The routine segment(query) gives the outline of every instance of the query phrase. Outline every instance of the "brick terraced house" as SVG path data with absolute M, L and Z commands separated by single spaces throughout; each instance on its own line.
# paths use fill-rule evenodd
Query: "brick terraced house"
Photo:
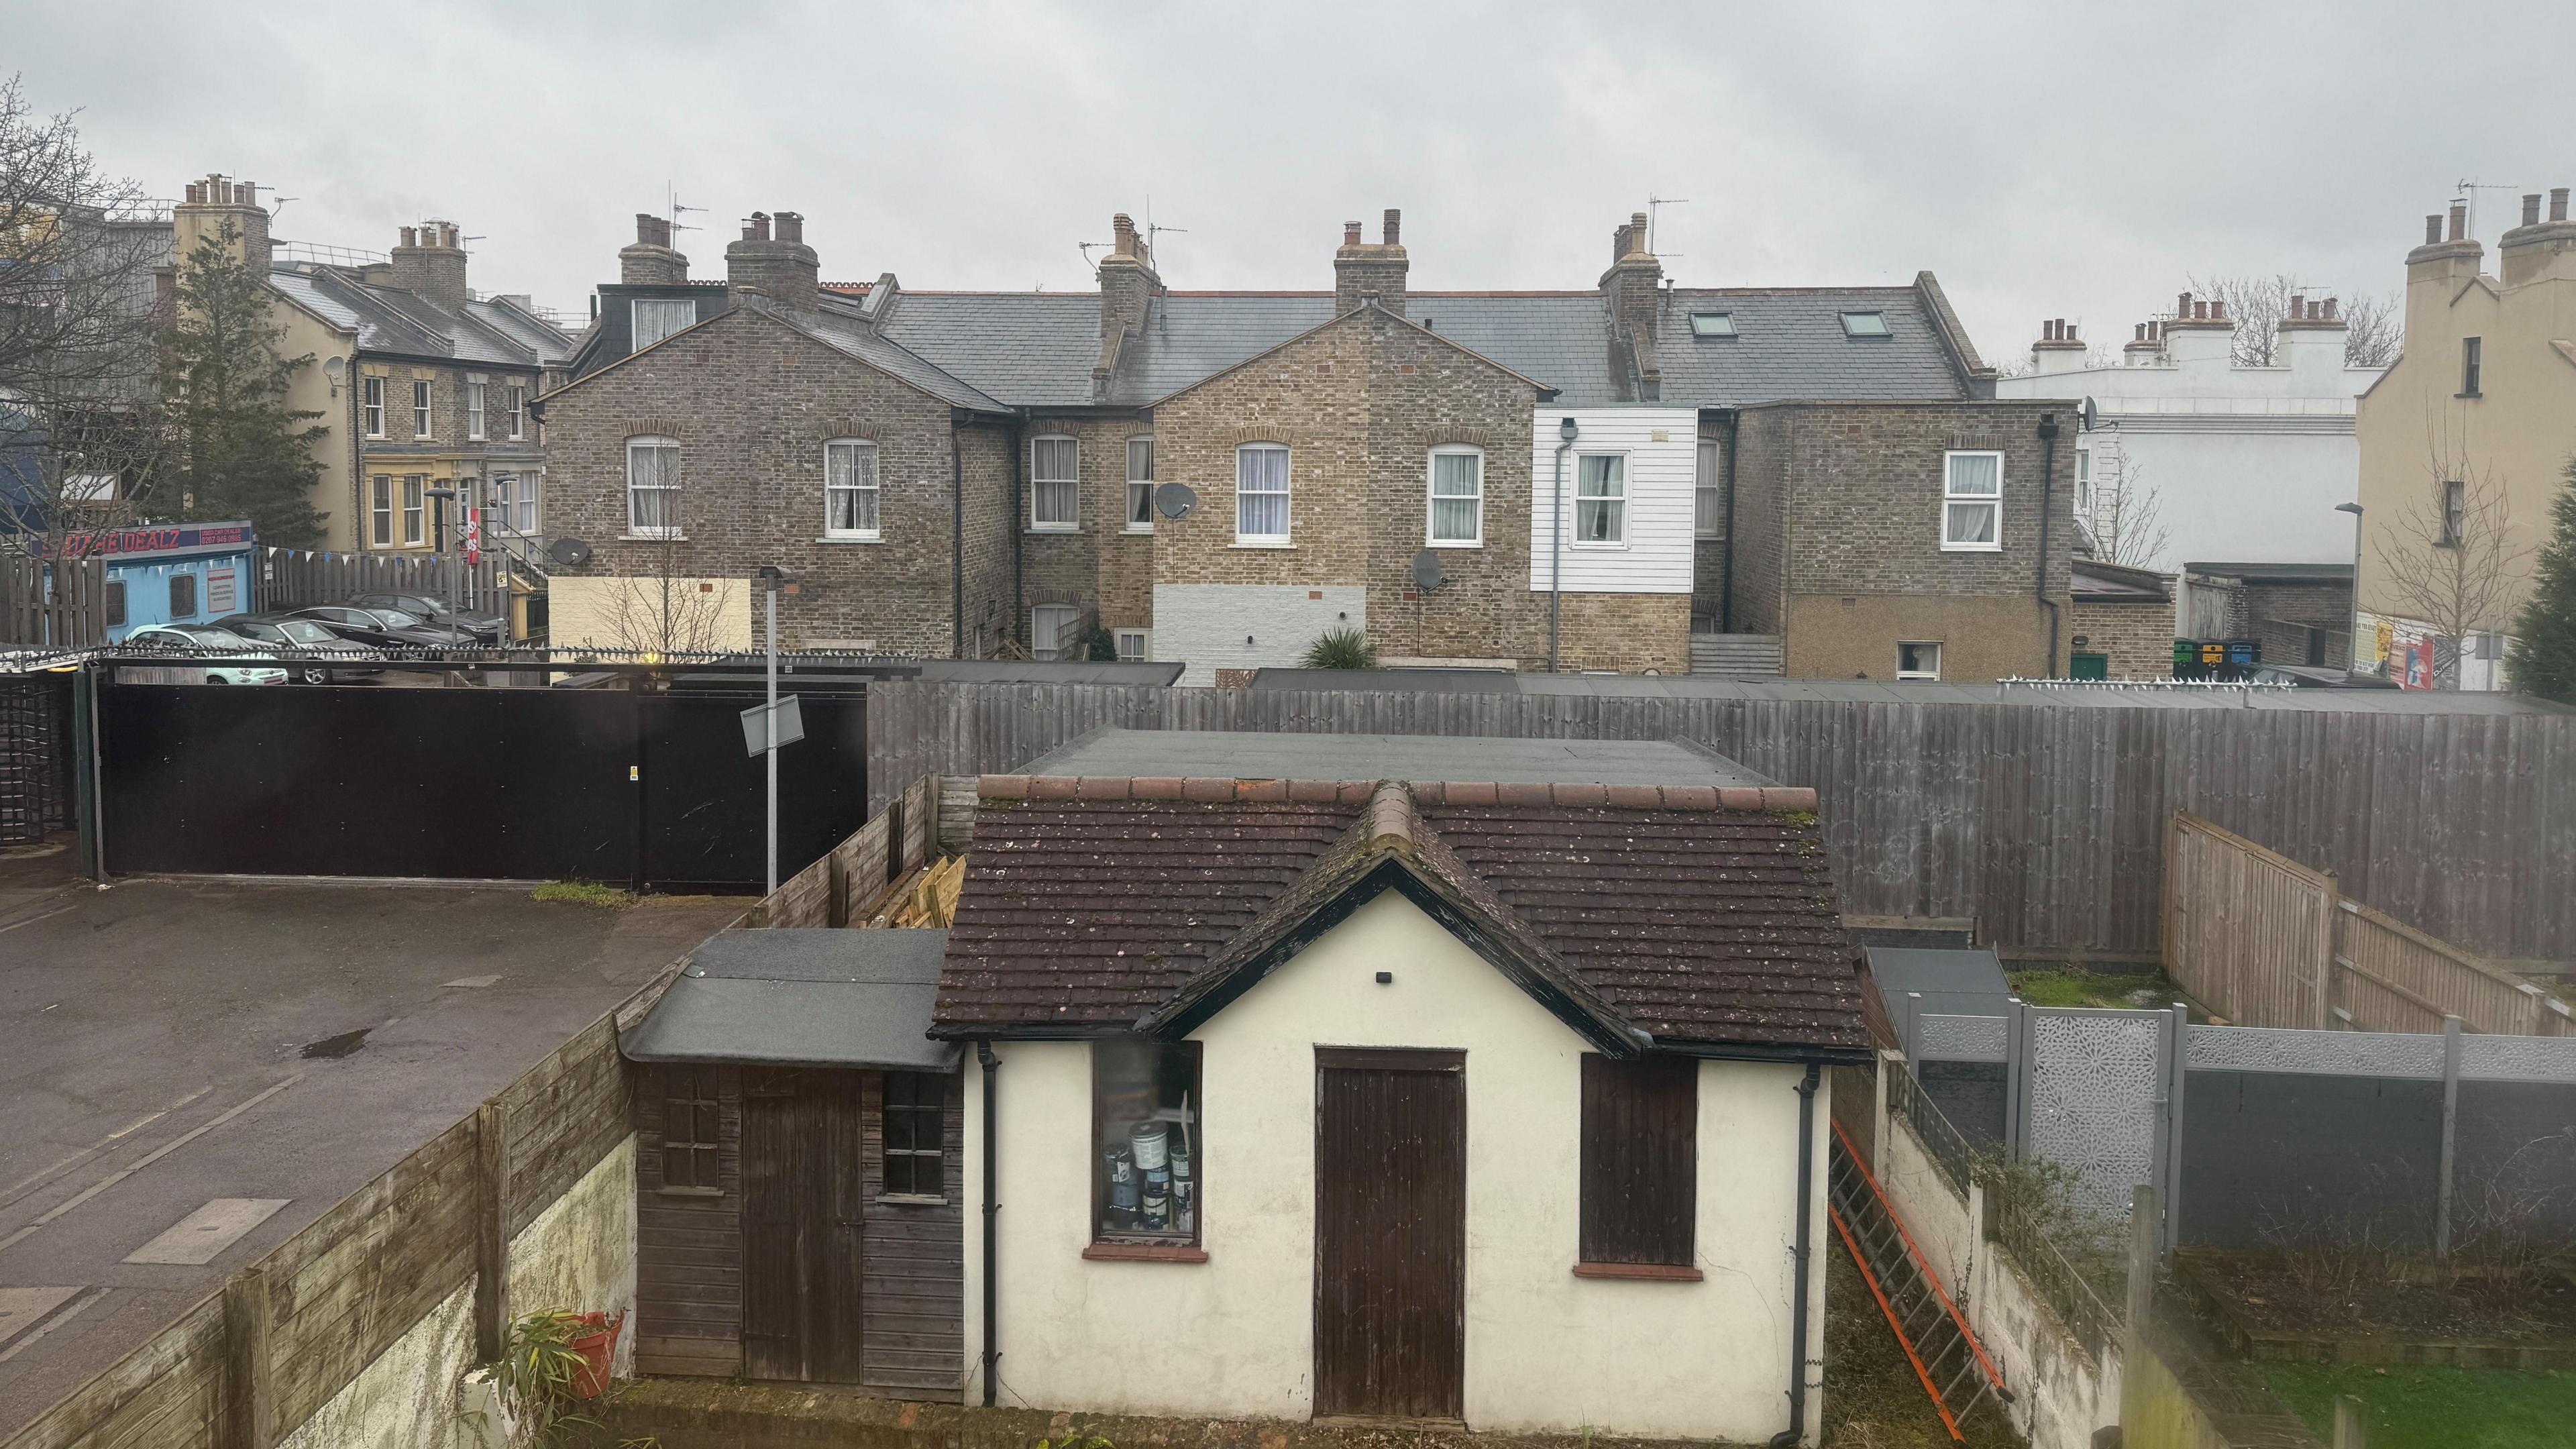
M 2040 438 L 2040 419 L 2065 405 L 1992 402 L 1992 381 L 1929 273 L 1900 288 L 1690 289 L 1668 285 L 1638 215 L 1619 227 L 1598 285 L 1574 292 L 1411 291 L 1399 213 L 1389 209 L 1376 242 L 1347 223 L 1329 292 L 1193 292 L 1167 287 L 1139 231 L 1121 215 L 1094 294 L 908 291 L 894 277 L 828 286 L 796 213 L 755 214 L 728 248 L 725 283 L 692 282 L 665 221 L 643 216 L 565 386 L 544 398 L 554 522 L 593 553 L 554 577 L 556 642 L 656 648 L 752 644 L 748 578 L 775 563 L 808 585 L 780 606 L 783 645 L 980 658 L 1009 654 L 1187 661 L 1186 683 L 1236 683 L 1260 667 L 1294 664 L 1327 631 L 1363 630 L 1384 662 L 1574 671 L 1912 674 L 1975 678 L 2057 671 L 2073 533 L 2063 518 L 2072 453 Z

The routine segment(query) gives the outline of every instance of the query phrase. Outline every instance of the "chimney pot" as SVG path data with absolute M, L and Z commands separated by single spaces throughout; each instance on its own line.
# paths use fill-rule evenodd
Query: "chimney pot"
M 2209 315 L 2214 320 L 2224 320 L 2226 315 L 2225 310 L 2225 303 L 2223 298 L 2212 298 L 2209 305 Z
M 2442 219 L 2439 214 L 2432 214 L 2425 217 L 2425 245 L 2437 244 L 2441 239 Z
M 754 212 L 746 219 L 741 238 L 746 241 L 770 241 L 770 218 L 765 212 Z
M 2554 221 L 2568 221 L 2570 187 L 2559 187 L 2552 189 L 2549 195 L 2549 220 Z
M 400 227 L 400 245 L 405 248 L 413 248 L 417 246 L 417 235 L 416 228 L 411 226 Z
M 1113 215 L 1113 254 L 1121 256 L 1135 256 L 1137 252 L 1137 232 L 1131 217 L 1122 213 Z
M 1382 243 L 1388 246 L 1399 245 L 1401 221 L 1399 208 L 1388 208 L 1384 210 L 1382 221 Z
M 2536 225 L 2540 220 L 2541 193 L 2527 193 L 2521 197 L 2522 207 L 2521 225 L 2526 226 Z
M 2466 206 L 2465 202 L 2452 202 L 2448 214 L 2448 239 L 2455 241 L 2464 239 Z
M 2338 298 L 2328 297 L 2323 304 L 2323 315 L 2326 320 L 2333 320 L 2337 317 Z
M 1362 223 L 1357 220 L 1346 221 L 1343 245 L 1347 247 L 1355 247 L 1361 245 Z
M 783 211 L 775 214 L 775 239 L 781 242 L 802 243 L 802 214 L 789 211 Z

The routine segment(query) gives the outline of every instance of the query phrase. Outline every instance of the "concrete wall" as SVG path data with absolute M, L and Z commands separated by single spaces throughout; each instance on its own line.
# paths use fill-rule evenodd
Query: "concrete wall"
M 1155 583 L 1153 589 L 1151 653 L 1155 659 L 1187 661 L 1181 684 L 1217 684 L 1217 671 L 1298 665 L 1311 644 L 1324 634 L 1338 629 L 1366 627 L 1367 588 L 1354 585 L 1295 585 Z
M 1086 1261 L 1092 1121 L 1088 1043 L 1002 1043 L 999 1305 L 1002 1403 L 1087 1411 L 1305 1418 L 1312 1412 L 1315 1044 L 1441 1047 L 1467 1051 L 1467 1237 L 1464 1413 L 1471 1427 L 1763 1440 L 1785 1424 L 1798 1069 L 1788 1065 L 1709 1062 L 1701 1067 L 1696 1253 L 1703 1282 L 1639 1282 L 1576 1278 L 1581 1039 L 1403 898 L 1389 892 L 1353 914 L 1197 1033 L 1204 1045 L 1203 1264 Z M 967 1402 L 978 1401 L 982 1265 L 971 1234 L 967 1255 Z M 969 1071 L 965 1194 L 980 1202 L 981 1077 Z M 1824 1259 L 1812 1261 L 1811 1301 L 1822 1309 Z M 1820 1184 L 1827 1104 L 1819 1101 L 1816 1143 Z M 1812 1318 L 1808 1354 L 1822 1354 L 1822 1311 Z M 1819 1248 L 1829 1240 L 1820 1210 L 1811 1226 Z M 1821 1397 L 1810 1398 L 1808 1425 L 1821 1422 Z M 1395 984 L 1375 985 L 1373 972 L 1392 968 Z
M 663 579 L 559 575 L 550 582 L 549 638 L 556 647 L 749 650 L 760 646 L 749 581 L 741 578 L 685 576 L 669 580 L 674 602 L 664 607 Z M 781 618 L 782 644 L 786 647 L 806 647 Z
M 2090 1449 L 2095 1429 L 2120 1422 L 2122 1362 L 2116 1347 L 2096 1357 L 2060 1325 L 2042 1297 L 1993 1244 L 1982 1241 L 1971 1209 L 1941 1177 L 1909 1127 L 1894 1120 L 1883 1124 L 1880 1181 L 1892 1205 L 1967 1317 L 2015 1395 L 2009 1416 L 2034 1449 Z
M 475 1449 L 483 1443 L 474 1424 L 460 1417 L 460 1382 L 474 1365 L 473 1285 L 469 1278 L 300 1426 L 278 1439 L 278 1449 Z M 549 1308 L 607 1311 L 612 1317 L 631 1310 L 635 1293 L 634 1139 L 630 1136 L 513 1238 L 509 1252 L 509 1299 L 513 1315 Z M 632 1374 L 631 1335 L 620 1339 L 615 1372 Z

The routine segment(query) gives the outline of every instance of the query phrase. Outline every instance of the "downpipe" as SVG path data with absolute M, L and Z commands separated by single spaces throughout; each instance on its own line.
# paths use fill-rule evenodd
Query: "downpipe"
M 1802 1441 L 1805 1431 L 1805 1415 L 1808 1326 L 1810 1311 L 1810 1266 L 1812 1258 L 1814 1103 L 1820 1076 L 1820 1065 L 1810 1061 L 1796 1090 L 1799 1097 L 1798 1157 L 1791 1340 L 1788 1427 L 1769 1441 L 1769 1449 L 1789 1449 Z
M 982 1075 L 983 1182 L 982 1187 L 982 1402 L 985 1407 L 996 1406 L 998 1381 L 997 1266 L 997 1115 L 996 1096 L 999 1060 L 989 1039 L 977 1039 L 976 1052 Z
M 1557 673 L 1559 666 L 1559 625 L 1561 602 L 1561 568 L 1564 545 L 1563 535 L 1567 521 L 1563 509 L 1563 465 L 1567 452 L 1577 439 L 1577 425 L 1571 416 L 1560 421 L 1560 443 L 1555 452 L 1551 534 L 1548 672 Z
M 2042 414 L 2037 430 L 2043 445 L 2043 461 L 2038 559 L 2034 595 L 2049 617 L 2047 662 L 2042 678 L 2059 678 L 2058 658 L 2061 623 L 2059 606 L 2047 594 L 2049 547 L 2053 507 L 2054 453 L 2059 430 L 2056 413 Z

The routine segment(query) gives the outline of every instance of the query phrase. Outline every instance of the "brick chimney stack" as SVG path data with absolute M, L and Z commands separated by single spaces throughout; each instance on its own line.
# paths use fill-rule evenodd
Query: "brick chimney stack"
M 415 228 L 401 228 L 401 242 L 391 252 L 393 284 L 450 311 L 462 309 L 469 299 L 467 260 L 454 223 L 432 219 Z
M 688 279 L 688 259 L 672 247 L 673 230 L 669 218 L 640 213 L 635 215 L 636 241 L 618 252 L 621 283 L 629 285 L 668 285 L 685 283 Z
M 729 243 L 726 250 L 728 288 L 764 293 L 779 309 L 808 313 L 819 308 L 819 259 L 814 249 L 803 242 L 801 214 L 784 211 L 773 216 L 757 211 L 747 218 L 740 238 Z
M 239 237 L 229 250 L 256 273 L 265 274 L 272 261 L 269 212 L 260 206 L 255 183 L 233 181 L 217 172 L 185 186 L 184 199 L 173 211 L 175 261 L 182 267 L 202 240 L 220 237 L 228 222 Z
M 2547 220 L 2542 220 L 2540 192 L 2523 196 L 2522 224 L 2504 233 L 2499 242 L 2499 278 L 2508 289 L 2544 280 L 2576 281 L 2576 222 L 2567 218 L 2569 189 L 2562 187 L 2550 191 Z
M 1153 266 L 1148 246 L 1129 215 L 1122 213 L 1112 217 L 1113 241 L 1110 252 L 1097 267 L 1101 292 L 1100 349 L 1093 371 L 1095 389 L 1105 390 L 1128 340 L 1144 331 L 1152 299 L 1166 291 Z
M 1614 228 L 1612 262 L 1599 281 L 1612 325 L 1614 353 L 1623 350 L 1633 359 L 1640 392 L 1639 401 L 1654 401 L 1660 398 L 1660 374 L 1657 345 L 1658 326 L 1662 305 L 1662 273 L 1659 259 L 1648 250 L 1648 214 L 1633 212 L 1624 225 Z
M 1388 207 L 1383 214 L 1381 243 L 1369 246 L 1361 240 L 1361 224 L 1355 221 L 1346 223 L 1344 241 L 1335 256 L 1335 311 L 1337 316 L 1357 309 L 1370 297 L 1382 308 L 1402 317 L 1406 311 L 1407 255 L 1400 241 L 1400 210 Z

